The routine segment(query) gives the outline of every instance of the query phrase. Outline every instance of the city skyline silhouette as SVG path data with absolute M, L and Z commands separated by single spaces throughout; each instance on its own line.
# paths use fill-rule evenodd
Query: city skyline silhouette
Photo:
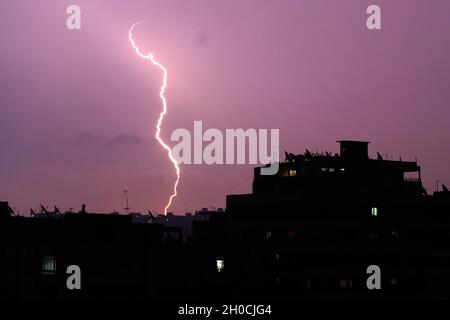
M 393 160 L 417 161 L 424 169 L 424 184 L 429 192 L 434 191 L 436 183 L 450 185 L 448 138 L 450 134 L 449 117 L 450 45 L 446 32 L 450 27 L 446 14 L 450 5 L 444 1 L 410 1 L 406 11 L 403 4 L 380 0 L 376 3 L 383 9 L 383 26 L 381 30 L 368 30 L 365 23 L 367 4 L 359 1 L 321 2 L 309 1 L 281 1 L 275 5 L 235 1 L 215 5 L 205 1 L 110 2 L 106 5 L 99 1 L 78 1 L 82 13 L 82 30 L 66 30 L 66 4 L 43 0 L 38 3 L 4 2 L 1 7 L 3 49 L 0 53 L 2 87 L 0 129 L 0 147 L 3 152 L 0 167 L 0 195 L 23 214 L 43 203 L 51 207 L 78 208 L 82 202 L 96 212 L 121 211 L 124 207 L 123 190 L 128 190 L 132 211 L 161 210 L 172 187 L 174 178 L 172 168 L 153 136 L 154 125 L 160 111 L 159 90 L 160 75 L 153 71 L 130 50 L 127 35 L 129 25 L 138 20 L 146 21 L 136 38 L 144 51 L 156 50 L 171 76 L 166 95 L 172 107 L 161 135 L 169 142 L 171 132 L 178 128 L 191 128 L 194 120 L 202 120 L 206 126 L 223 130 L 230 128 L 280 128 L 281 151 L 300 152 L 305 149 L 321 152 L 337 152 L 334 139 L 347 139 L 371 141 L 372 158 L 379 152 Z M 176 213 L 192 212 L 201 207 L 225 207 L 224 197 L 230 188 L 237 193 L 250 192 L 251 166 L 204 166 L 183 166 L 184 175 L 180 181 L 179 194 L 170 210 Z M 184 19 L 174 19 L 182 11 Z

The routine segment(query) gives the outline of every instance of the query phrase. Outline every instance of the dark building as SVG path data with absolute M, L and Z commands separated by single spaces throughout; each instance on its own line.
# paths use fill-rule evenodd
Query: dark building
M 0 218 L 5 218 L 11 216 L 13 213 L 13 211 L 9 206 L 8 202 L 0 201 Z
M 370 159 L 368 155 L 368 142 L 340 141 L 340 154 L 314 154 L 308 151 L 300 155 L 286 154 L 286 161 L 280 164 L 280 170 L 276 176 L 260 176 L 260 168 L 256 168 L 252 194 L 227 196 L 228 215 L 226 224 L 228 241 L 227 253 L 225 257 L 227 272 L 240 283 L 241 291 L 249 294 L 276 297 L 324 297 L 343 298 L 348 296 L 394 298 L 419 297 L 450 298 L 450 197 L 448 192 L 428 196 L 422 185 L 420 167 L 414 162 L 384 160 L 379 153 L 377 159 Z M 377 265 L 381 268 L 382 290 L 367 290 L 366 281 L 369 276 L 366 272 L 369 265 Z
M 47 212 L 34 218 L 5 215 L 5 205 L 2 204 L 2 212 L 0 220 L 0 276 L 0 299 L 97 299 L 114 298 L 137 299 L 163 297 L 181 286 L 183 279 L 178 277 L 177 265 L 181 252 L 182 238 L 181 229 L 168 227 L 158 224 L 133 224 L 130 215 L 73 213 L 59 214 Z M 71 265 L 78 265 L 81 270 L 81 290 L 68 290 L 66 283 L 68 276 L 67 267 Z
M 206 209 L 187 216 L 159 216 L 87 214 L 84 209 L 79 213 L 44 212 L 31 218 L 16 217 L 6 202 L 0 202 L 0 267 L 0 298 L 103 299 L 107 298 L 187 300 L 193 299 L 222 301 L 226 298 L 250 298 L 254 300 L 330 298 L 391 299 L 418 298 L 450 299 L 450 192 L 443 185 L 443 191 L 428 195 L 422 184 L 420 166 L 415 162 L 385 160 L 379 153 L 374 160 L 368 156 L 368 142 L 340 141 L 340 154 L 307 152 L 297 155 L 287 153 L 278 173 L 272 176 L 260 175 L 260 168 L 255 168 L 252 194 L 227 195 L 227 210 L 210 211 Z M 66 285 L 66 267 L 78 264 L 82 271 L 82 290 L 67 290 Z M 369 290 L 366 284 L 368 277 L 367 268 L 374 265 L 381 269 L 381 290 Z

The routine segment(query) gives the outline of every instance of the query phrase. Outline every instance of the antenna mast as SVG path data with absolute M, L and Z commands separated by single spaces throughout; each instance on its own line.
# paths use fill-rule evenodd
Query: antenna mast
M 129 213 L 129 208 L 130 210 L 128 200 L 128 191 L 126 190 L 123 191 L 125 196 L 126 207 L 124 208 L 127 214 Z

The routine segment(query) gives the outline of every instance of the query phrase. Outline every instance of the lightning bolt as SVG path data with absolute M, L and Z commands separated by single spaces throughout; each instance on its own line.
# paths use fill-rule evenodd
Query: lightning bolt
M 166 206 L 164 208 L 164 215 L 167 215 L 167 209 L 171 206 L 173 198 L 177 196 L 177 188 L 180 177 L 180 169 L 178 164 L 176 160 L 172 155 L 171 149 L 162 139 L 160 135 L 162 122 L 167 112 L 167 103 L 166 99 L 164 95 L 167 84 L 167 72 L 166 68 L 155 59 L 153 53 L 144 54 L 140 51 L 133 38 L 133 30 L 135 26 L 140 24 L 143 22 L 139 22 L 133 24 L 129 30 L 128 34 L 128 38 L 137 55 L 142 58 L 151 61 L 152 64 L 156 66 L 162 71 L 163 75 L 162 83 L 159 94 L 162 104 L 163 108 L 159 116 L 156 126 L 156 130 L 155 137 L 159 143 L 167 152 L 168 156 L 174 167 L 176 171 L 176 180 L 173 187 L 173 193 L 171 194 Z

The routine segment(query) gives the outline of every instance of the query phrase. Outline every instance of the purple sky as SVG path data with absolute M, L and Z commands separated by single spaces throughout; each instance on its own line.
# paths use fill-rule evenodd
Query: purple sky
M 128 188 L 131 210 L 140 211 L 148 208 L 161 213 L 174 181 L 174 171 L 164 152 L 153 137 L 155 124 L 161 107 L 158 95 L 161 74 L 158 69 L 136 56 L 127 39 L 128 28 L 136 21 L 145 21 L 136 29 L 135 38 L 143 51 L 152 51 L 169 72 L 168 102 L 169 112 L 163 124 L 162 137 L 167 141 L 175 128 L 192 128 L 194 120 L 202 120 L 205 128 L 279 128 L 283 150 L 300 153 L 305 149 L 337 151 L 336 139 L 360 139 L 370 141 L 371 156 L 378 151 L 395 159 L 414 160 L 416 156 L 421 166 L 425 184 L 429 191 L 434 191 L 434 179 L 450 186 L 450 0 L 365 0 L 217 1 L 204 0 L 118 1 L 79 0 L 69 1 L 43 1 L 5 0 L 0 2 L 0 108 L 0 199 L 7 200 L 23 214 L 43 203 L 65 209 L 86 203 L 90 211 L 122 210 L 124 203 L 122 191 Z M 251 192 L 252 168 L 244 166 L 183 166 L 178 196 L 174 201 L 171 210 L 181 213 L 209 206 L 224 207 L 225 194 Z M 65 26 L 66 7 L 71 4 L 80 5 L 82 12 L 82 31 L 68 31 Z M 379 4 L 382 9 L 382 30 L 373 32 L 366 29 L 366 9 L 369 4 Z

